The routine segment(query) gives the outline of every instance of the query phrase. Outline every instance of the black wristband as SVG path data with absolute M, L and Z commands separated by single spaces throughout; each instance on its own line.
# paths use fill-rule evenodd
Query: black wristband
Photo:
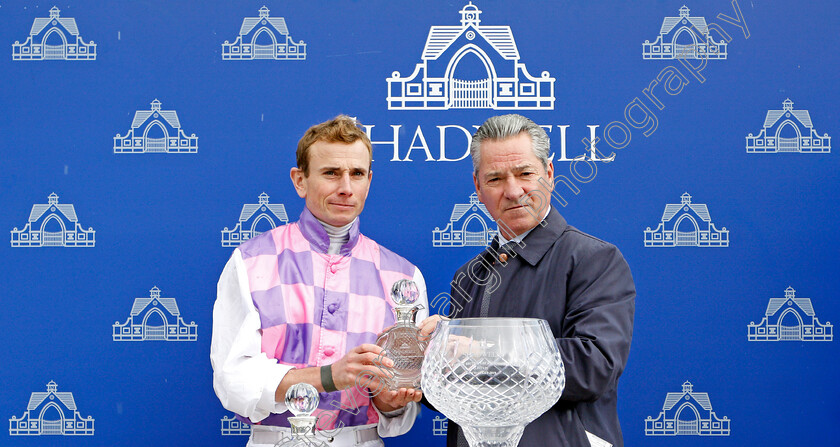
M 333 392 L 338 390 L 333 380 L 332 376 L 331 365 L 325 365 L 320 368 L 321 383 L 324 388 L 326 392 Z

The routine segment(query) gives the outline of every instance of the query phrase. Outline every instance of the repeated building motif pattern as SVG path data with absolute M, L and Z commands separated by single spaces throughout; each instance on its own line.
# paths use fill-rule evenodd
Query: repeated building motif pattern
M 92 41 L 86 44 L 80 35 L 74 18 L 60 17 L 60 10 L 54 5 L 50 10 L 49 18 L 35 18 L 28 37 L 23 43 L 15 41 L 12 47 L 12 56 L 13 60 L 31 61 L 36 60 L 95 60 L 97 55 L 97 45 Z
M 763 127 L 755 137 L 751 132 L 746 138 L 746 152 L 751 153 L 772 153 L 787 152 L 810 153 L 830 153 L 830 136 L 826 133 L 820 136 L 814 128 L 808 110 L 794 110 L 792 101 L 788 98 L 782 104 L 782 110 L 768 110 Z
M 433 436 L 445 436 L 448 428 L 448 419 L 439 416 L 435 416 L 433 420 L 433 426 L 432 430 L 433 432 Z
M 546 70 L 538 77 L 531 76 L 522 62 L 510 27 L 481 25 L 481 10 L 470 2 L 460 10 L 461 26 L 431 26 L 420 59 L 411 75 L 405 77 L 395 70 L 388 79 L 388 110 L 499 109 L 554 110 L 554 79 Z M 95 419 L 81 415 L 72 392 L 59 392 L 54 381 L 47 383 L 46 392 L 33 392 L 22 417 L 10 417 L 10 436 L 93 436 Z M 719 418 L 712 409 L 708 393 L 694 393 L 692 384 L 686 380 L 680 392 L 668 393 L 659 416 L 645 419 L 645 436 L 729 436 L 731 422 L 728 417 Z M 748 341 L 833 341 L 833 325 L 819 322 L 810 299 L 797 297 L 792 287 L 786 288 L 784 298 L 770 298 L 761 322 L 748 324 Z M 759 134 L 746 136 L 747 153 L 830 153 L 830 136 L 816 132 L 808 110 L 795 110 L 790 99 L 784 100 L 781 110 L 769 110 Z M 704 17 L 691 17 L 686 6 L 681 7 L 678 17 L 665 17 L 656 41 L 643 43 L 643 59 L 728 59 L 727 41 L 713 38 L 714 24 L 708 26 Z M 197 341 L 196 322 L 185 323 L 174 298 L 160 298 L 160 289 L 153 287 L 149 297 L 136 298 L 126 323 L 113 323 L 112 341 Z M 245 17 L 234 43 L 222 43 L 222 60 L 306 60 L 306 43 L 291 39 L 284 17 L 270 17 L 268 7 L 262 6 L 257 17 Z M 57 194 L 51 193 L 46 204 L 34 204 L 25 227 L 11 230 L 11 247 L 94 247 L 95 230 L 81 228 L 73 204 L 59 204 Z M 13 43 L 12 60 L 97 60 L 97 44 L 83 41 L 74 18 L 61 17 L 58 7 L 52 6 L 47 17 L 35 18 L 26 41 Z M 128 134 L 114 136 L 114 153 L 197 153 L 196 134 L 187 137 L 174 110 L 161 110 L 161 102 L 155 98 L 149 110 L 137 110 Z M 658 228 L 645 230 L 645 247 L 691 246 L 704 247 L 728 247 L 729 231 L 715 228 L 705 204 L 692 204 L 690 194 L 684 193 L 679 204 L 667 204 Z M 433 230 L 433 247 L 479 247 L 488 244 L 498 232 L 490 227 L 492 218 L 473 193 L 468 204 L 455 204 L 446 227 Z M 244 204 L 235 228 L 222 230 L 222 247 L 232 247 L 289 221 L 283 204 L 270 204 L 264 192 L 256 204 Z M 252 430 L 249 425 L 227 416 L 220 419 L 222 436 L 248 436 Z M 445 436 L 448 420 L 437 416 L 432 422 L 432 436 Z M 460 76 L 462 67 L 470 65 L 484 69 L 479 80 Z
M 223 247 L 235 247 L 248 240 L 274 228 L 287 224 L 289 220 L 285 208 L 284 204 L 272 204 L 268 202 L 269 196 L 264 192 L 259 195 L 257 204 L 244 204 L 240 214 L 239 220 L 233 229 L 224 228 L 221 233 L 221 243 Z
M 71 436 L 94 436 L 94 419 L 90 416 L 82 417 L 77 408 L 75 399 L 72 392 L 57 392 L 58 386 L 53 380 L 46 385 L 47 392 L 32 392 L 26 410 L 20 418 L 12 416 L 9 421 L 10 425 L 9 434 L 13 436 L 35 436 L 48 435 Z
M 726 416 L 719 418 L 713 410 L 708 393 L 693 392 L 693 384 L 687 381 L 682 384 L 682 391 L 667 393 L 666 398 L 661 411 L 656 418 L 647 417 L 645 421 L 645 436 L 669 436 L 684 435 L 707 436 L 730 436 L 730 419 Z
M 223 416 L 220 421 L 221 425 L 221 436 L 250 436 L 252 430 L 250 425 L 239 420 L 235 416 L 231 415 L 232 416 Z
M 421 57 L 422 60 L 407 78 L 396 71 L 388 79 L 388 109 L 400 110 L 484 109 L 554 109 L 554 79 L 544 70 L 538 78 L 530 75 L 525 65 L 520 62 L 520 54 L 509 26 L 481 25 L 481 11 L 470 1 L 461 11 L 461 26 L 431 26 Z M 461 78 L 461 66 L 483 67 L 476 69 L 483 74 L 474 80 L 475 73 L 468 73 Z
M 468 204 L 455 204 L 446 227 L 442 231 L 437 226 L 433 231 L 433 247 L 456 247 L 473 246 L 482 247 L 490 243 L 497 234 L 497 230 L 491 228 L 490 222 L 494 222 L 484 204 L 480 202 L 476 193 L 472 193 Z
M 114 138 L 114 153 L 196 153 L 198 149 L 197 143 L 198 139 L 194 133 L 188 136 L 183 132 L 176 110 L 161 110 L 161 102 L 157 99 L 153 99 L 150 110 L 136 110 L 129 132 L 124 136 L 117 134 Z
M 254 60 L 258 59 L 281 60 L 301 60 L 306 59 L 306 45 L 303 41 L 294 42 L 289 33 L 285 19 L 281 17 L 269 17 L 270 10 L 263 5 L 259 10 L 259 17 L 244 17 L 238 36 L 232 44 L 227 39 L 222 45 L 222 60 Z
M 729 247 L 729 231 L 724 227 L 718 230 L 712 221 L 706 204 L 692 204 L 690 195 L 686 192 L 682 195 L 680 204 L 667 204 L 660 222 L 655 229 L 647 228 L 644 233 L 645 237 L 644 243 L 646 247 L 671 247 L 682 246 L 705 247 Z
M 195 322 L 186 323 L 181 315 L 175 298 L 160 298 L 161 290 L 155 286 L 150 291 L 150 297 L 135 298 L 129 317 L 124 323 L 115 322 L 112 327 L 113 341 L 197 341 L 197 326 Z
M 11 247 L 93 247 L 95 243 L 95 231 L 90 227 L 86 230 L 79 224 L 74 205 L 58 203 L 58 195 L 51 193 L 48 197 L 48 204 L 33 204 L 27 223 L 20 231 L 16 226 L 11 231 Z
M 822 324 L 817 318 L 810 298 L 795 297 L 795 289 L 788 287 L 785 291 L 785 298 L 770 298 L 763 319 L 757 324 L 752 320 L 748 326 L 748 341 L 833 341 L 833 325 L 829 322 Z
M 723 40 L 716 41 L 710 33 L 711 28 L 706 22 L 705 17 L 691 17 L 689 8 L 684 5 L 680 8 L 678 17 L 665 17 L 658 36 L 653 43 L 647 40 L 643 44 L 643 59 L 651 60 L 684 59 L 692 59 L 719 60 L 727 58 L 727 42 Z

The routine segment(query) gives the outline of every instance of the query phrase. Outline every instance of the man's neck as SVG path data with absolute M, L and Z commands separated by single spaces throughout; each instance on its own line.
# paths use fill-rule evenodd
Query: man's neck
M 316 219 L 322 226 L 328 235 L 330 240 L 329 248 L 326 254 L 338 254 L 341 248 L 349 239 L 349 231 L 356 219 L 345 225 L 339 227 L 331 225 L 316 218 Z

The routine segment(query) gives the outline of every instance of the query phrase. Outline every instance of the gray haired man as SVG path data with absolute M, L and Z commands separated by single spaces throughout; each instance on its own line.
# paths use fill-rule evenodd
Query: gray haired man
M 473 179 L 477 194 L 498 225 L 498 237 L 481 253 L 457 271 L 452 282 L 451 307 L 454 317 L 527 317 L 547 320 L 556 338 L 566 370 L 566 387 L 558 403 L 526 427 L 519 445 L 552 447 L 607 446 L 624 446 L 617 411 L 617 385 L 628 358 L 633 326 L 635 287 L 628 265 L 616 247 L 570 226 L 550 202 L 554 184 L 554 168 L 549 156 L 550 142 L 544 130 L 528 118 L 512 114 L 489 118 L 474 134 L 470 147 L 474 168 Z M 449 423 L 447 447 L 467 446 L 457 424 Z M 421 331 L 431 333 L 441 316 L 432 316 L 421 323 Z

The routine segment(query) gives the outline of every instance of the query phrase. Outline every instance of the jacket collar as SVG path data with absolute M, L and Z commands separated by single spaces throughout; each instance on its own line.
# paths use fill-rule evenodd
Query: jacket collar
M 298 224 L 302 234 L 309 243 L 320 253 L 326 254 L 330 245 L 330 241 L 329 236 L 323 226 L 313 214 L 305 206 L 300 216 Z M 338 255 L 345 256 L 349 255 L 352 250 L 358 242 L 360 234 L 359 227 L 359 218 L 356 218 L 349 230 L 349 239 L 340 249 Z
M 522 259 L 534 267 L 566 229 L 569 226 L 561 214 L 553 206 L 547 216 L 519 243 L 511 243 L 502 251 L 512 252 L 522 257 Z M 491 254 L 499 251 L 499 240 L 497 236 L 492 242 L 489 248 L 485 250 L 485 254 Z

